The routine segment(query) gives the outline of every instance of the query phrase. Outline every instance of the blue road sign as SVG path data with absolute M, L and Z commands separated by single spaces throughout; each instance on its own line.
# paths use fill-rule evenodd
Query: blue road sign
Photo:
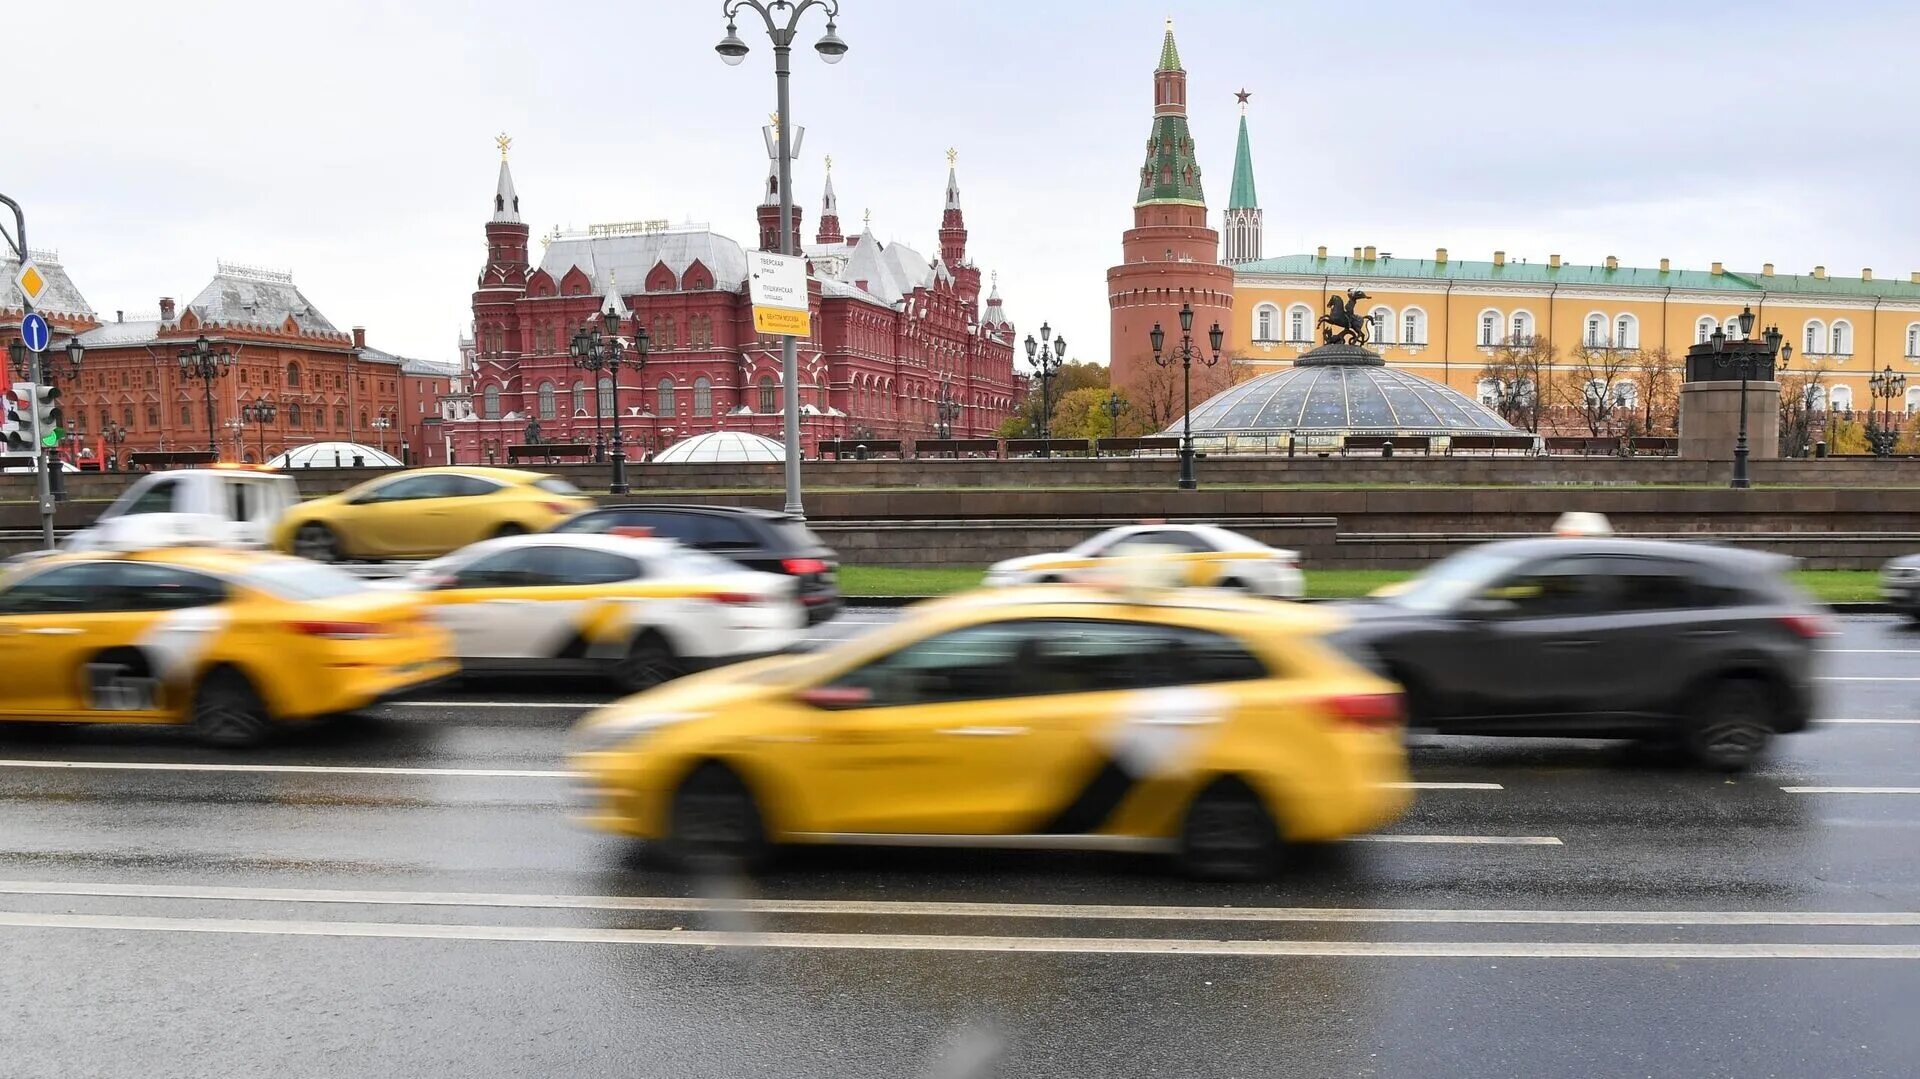
M 45 351 L 50 343 L 50 328 L 45 318 L 35 311 L 26 315 L 22 322 L 21 333 L 23 342 L 28 349 L 36 353 Z

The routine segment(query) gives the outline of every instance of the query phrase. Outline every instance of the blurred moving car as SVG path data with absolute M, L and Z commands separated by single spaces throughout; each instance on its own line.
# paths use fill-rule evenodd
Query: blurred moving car
M 308 501 L 283 514 L 272 535 L 275 548 L 321 562 L 437 557 L 483 539 L 538 532 L 592 505 L 592 501 L 566 480 L 534 472 L 501 468 L 451 466 L 407 471 L 369 481 L 344 492 Z
M 1906 555 L 1888 561 L 1882 568 L 1880 578 L 1882 601 L 1892 610 L 1912 621 L 1920 622 L 1920 555 Z
M 1170 557 L 1188 566 L 1188 584 L 1234 589 L 1275 598 L 1300 599 L 1305 590 L 1297 551 L 1273 548 L 1257 540 L 1214 525 L 1147 523 L 1111 528 L 1063 552 L 1015 558 L 992 565 L 984 580 L 988 586 L 1058 582 L 1072 579 L 1076 571 L 1098 568 L 1100 560 L 1124 555 L 1143 548 L 1171 549 Z
M 302 560 L 260 552 L 181 547 L 168 549 L 63 553 L 23 565 L 0 579 L 0 661 L 8 672 L 0 682 L 0 717 L 33 721 L 188 725 L 206 743 L 229 746 L 260 742 L 279 724 L 350 711 L 457 673 L 447 635 L 423 620 L 415 597 L 374 590 L 344 572 Z
M 611 535 L 547 533 L 485 541 L 420 567 L 397 585 L 420 594 L 434 620 L 453 633 L 455 652 L 467 670 L 605 674 L 625 690 L 639 690 L 696 669 L 782 651 L 795 645 L 805 620 L 790 578 L 746 570 L 726 560 L 661 540 Z
M 1547 538 L 1488 543 L 1442 560 L 1394 596 L 1344 607 L 1356 621 L 1335 640 L 1398 681 L 1407 691 L 1411 723 L 1445 733 L 1617 737 L 1676 743 L 1706 767 L 1729 771 L 1744 768 L 1763 752 L 1775 734 L 1805 729 L 1813 713 L 1816 641 L 1826 633 L 1824 617 L 1782 576 L 1792 561 L 1782 556 L 1713 546 L 1602 538 Z
M 199 543 L 236 547 L 266 547 L 273 527 L 285 513 L 301 501 L 297 485 L 292 476 L 255 466 L 217 465 L 212 467 L 161 471 L 140 477 L 100 514 L 93 525 L 75 532 L 60 545 L 63 550 L 82 550 L 138 544 Z
M 576 727 L 572 759 L 591 789 L 593 826 L 663 842 L 675 856 L 750 859 L 771 843 L 847 843 L 1157 850 L 1177 853 L 1192 870 L 1205 875 L 1258 875 L 1274 865 L 1284 841 L 1331 840 L 1393 821 L 1407 803 L 1398 688 L 1350 661 L 1324 641 L 1337 616 L 1233 595 L 1166 591 L 1151 594 L 1075 586 L 985 590 L 917 606 L 901 624 L 819 651 L 691 677 L 599 710 Z
M 637 504 L 603 507 L 582 512 L 555 525 L 552 532 L 564 534 L 607 533 L 619 530 L 642 530 L 698 550 L 706 551 L 754 570 L 791 576 L 797 583 L 799 600 L 806 610 L 809 625 L 824 622 L 838 614 L 843 603 L 837 580 L 839 556 L 808 528 L 803 518 L 782 512 L 742 507 Z

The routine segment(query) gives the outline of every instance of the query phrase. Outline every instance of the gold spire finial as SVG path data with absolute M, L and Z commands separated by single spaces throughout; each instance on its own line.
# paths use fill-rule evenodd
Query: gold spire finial
M 824 164 L 825 170 L 830 173 L 832 166 L 832 158 L 830 154 L 825 156 L 823 160 Z
M 946 158 L 951 169 L 954 166 L 957 158 L 957 150 L 950 147 L 946 152 Z
M 500 152 L 503 162 L 507 159 L 508 153 L 512 140 L 506 133 L 502 132 L 495 137 L 496 144 Z
M 871 211 L 869 207 L 863 211 L 863 224 L 870 232 L 871 216 Z

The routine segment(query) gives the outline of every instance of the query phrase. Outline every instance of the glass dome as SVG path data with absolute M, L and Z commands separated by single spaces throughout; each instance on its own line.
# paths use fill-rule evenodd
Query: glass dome
M 1431 379 L 1388 367 L 1378 354 L 1354 345 L 1328 344 L 1303 355 L 1292 368 L 1263 375 L 1226 389 L 1193 409 L 1190 415 L 1193 435 L 1199 449 L 1256 451 L 1271 441 L 1284 446 L 1288 437 L 1307 445 L 1337 445 L 1345 435 L 1426 436 L 1442 440 L 1451 435 L 1525 435 L 1487 407 Z M 1182 427 L 1177 421 L 1164 434 L 1179 435 Z
M 283 469 L 353 467 L 392 468 L 403 467 L 403 462 L 396 457 L 372 446 L 344 441 L 323 441 L 296 446 L 272 458 L 267 462 L 268 466 Z M 357 454 L 363 461 L 357 467 L 354 459 Z
M 731 431 L 717 431 L 700 434 L 678 442 L 659 452 L 653 459 L 654 463 L 784 462 L 784 445 L 769 438 L 745 432 Z

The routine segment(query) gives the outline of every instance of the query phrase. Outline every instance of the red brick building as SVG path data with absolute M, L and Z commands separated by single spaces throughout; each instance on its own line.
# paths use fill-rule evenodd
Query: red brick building
M 642 457 L 688 436 L 722 428 L 781 438 L 785 401 L 780 384 L 781 338 L 756 335 L 746 290 L 747 258 L 741 244 L 706 227 L 647 222 L 607 225 L 548 236 L 539 265 L 534 265 L 511 173 L 503 155 L 487 235 L 488 257 L 473 298 L 475 356 L 472 388 L 445 403 L 443 434 L 461 462 L 504 461 L 506 447 L 524 442 L 529 422 L 538 422 L 543 441 L 610 442 L 616 407 L 631 456 Z M 820 440 L 839 437 L 924 438 L 935 435 L 941 400 L 955 401 L 952 437 L 989 436 L 1014 407 L 1019 390 L 1013 370 L 1014 330 L 996 294 L 980 299 L 980 271 L 970 262 L 957 178 L 950 167 L 936 258 L 875 238 L 870 228 L 843 238 L 829 177 L 816 243 L 803 246 L 811 265 L 812 336 L 798 342 L 802 450 L 811 457 Z M 568 356 L 570 336 L 598 313 L 609 292 L 617 293 L 652 338 L 645 370 L 622 369 L 617 388 L 604 374 L 596 388 Z M 771 178 L 758 210 L 763 250 L 777 244 L 777 192 Z

